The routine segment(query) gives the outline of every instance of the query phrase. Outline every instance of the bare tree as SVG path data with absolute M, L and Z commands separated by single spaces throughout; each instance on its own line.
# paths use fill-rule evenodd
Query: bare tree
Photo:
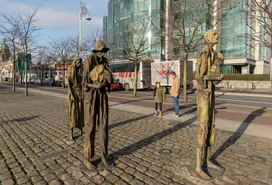
M 39 69 L 39 73 L 41 73 L 41 85 L 43 85 L 44 77 L 44 71 L 49 69 L 49 66 L 53 64 L 55 62 L 51 59 L 53 58 L 50 56 L 49 50 L 48 48 L 44 46 L 40 46 L 40 48 L 37 53 L 37 54 L 34 59 L 36 61 L 36 65 L 38 68 Z
M 27 68 L 28 70 L 29 60 L 28 55 L 30 51 L 34 48 L 35 39 L 35 32 L 36 32 L 41 29 L 37 26 L 34 24 L 38 21 L 35 18 L 37 14 L 38 9 L 33 9 L 32 11 L 26 14 L 13 17 L 6 16 L 5 18 L 8 23 L 12 25 L 15 28 L 22 47 L 22 52 L 24 53 L 25 59 L 25 95 L 28 96 L 28 82 L 27 84 L 28 73 Z
M 6 23 L 1 25 L 0 26 L 0 34 L 4 36 L 4 40 L 5 38 L 7 40 L 7 44 L 9 47 L 11 51 L 11 55 L 13 60 L 12 79 L 13 88 L 13 92 L 15 92 L 15 87 L 16 69 L 16 57 L 17 53 L 19 50 L 19 35 L 17 27 L 20 23 L 18 19 L 16 17 L 7 15 L 2 15 L 3 18 Z
M 231 3 L 228 10 L 221 11 L 221 4 L 225 1 L 231 2 L 228 0 L 208 0 L 182 0 L 174 1 L 166 0 L 166 6 L 165 11 L 163 11 L 160 20 L 164 26 L 165 31 L 163 33 L 166 39 L 166 45 L 173 42 L 177 49 L 181 51 L 180 57 L 183 59 L 184 63 L 183 89 L 184 93 L 184 101 L 187 101 L 187 63 L 189 54 L 201 49 L 203 48 L 200 47 L 204 45 L 203 40 L 204 33 L 209 29 L 214 29 L 216 26 L 227 14 L 235 5 L 234 3 Z M 153 21 L 153 25 L 161 32 L 161 25 Z M 169 55 L 168 51 L 165 52 Z M 236 1 L 231 0 L 232 2 Z
M 251 0 L 250 3 L 246 4 L 247 5 L 242 6 L 241 11 L 245 13 L 248 17 L 250 21 L 247 21 L 247 25 L 250 29 L 251 34 L 247 34 L 246 37 L 253 41 L 256 41 L 256 45 L 263 46 L 268 48 L 272 48 L 272 0 Z M 270 57 L 270 90 L 272 90 L 272 60 Z
M 63 80 L 62 78 L 63 84 L 63 88 L 65 88 L 65 66 L 71 61 L 72 61 L 75 56 L 77 56 L 76 53 L 73 52 L 73 47 L 72 40 L 68 37 L 64 38 L 56 39 L 51 39 L 51 42 L 49 43 L 50 49 L 50 55 L 51 59 L 52 59 L 63 67 Z
M 71 46 L 72 48 L 73 55 L 76 56 L 81 57 L 82 59 L 86 58 L 86 57 L 95 47 L 95 43 L 103 38 L 103 34 L 100 29 L 98 29 L 94 31 L 87 37 L 83 38 L 82 47 L 81 51 L 80 49 L 79 42 L 79 36 L 71 37 L 69 37 Z
M 87 48 L 83 48 L 83 50 L 86 49 L 84 50 L 89 51 L 95 49 L 95 45 L 98 40 L 102 40 L 103 38 L 103 31 L 101 29 L 97 29 L 93 31 L 92 31 L 90 35 L 85 38 L 84 39 L 87 44 L 86 43 Z
M 139 19 L 138 19 L 134 22 L 128 22 L 128 23 L 124 25 L 123 31 L 121 32 L 122 38 L 118 38 L 115 40 L 120 40 L 120 44 L 122 49 L 116 50 L 115 49 L 114 55 L 119 59 L 123 59 L 128 60 L 134 63 L 134 90 L 133 92 L 134 96 L 137 96 L 137 88 L 138 74 L 140 63 L 149 58 L 152 47 L 158 43 L 150 43 L 150 39 L 149 35 L 151 32 L 151 22 L 149 17 L 144 17 Z

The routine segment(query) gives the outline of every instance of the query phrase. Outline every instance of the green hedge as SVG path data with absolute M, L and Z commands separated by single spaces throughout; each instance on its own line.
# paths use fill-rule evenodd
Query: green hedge
M 269 81 L 270 79 L 270 75 L 268 74 L 225 74 L 224 76 L 224 80 L 234 80 L 251 81 Z

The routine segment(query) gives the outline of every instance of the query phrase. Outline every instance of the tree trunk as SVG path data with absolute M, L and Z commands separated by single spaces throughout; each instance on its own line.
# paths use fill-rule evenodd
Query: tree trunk
M 26 45 L 26 54 L 25 58 L 26 56 L 25 61 L 26 59 L 25 64 L 25 96 L 28 96 L 28 78 L 27 80 L 28 74 L 28 49 Z
M 134 89 L 133 93 L 136 98 L 137 94 L 137 88 L 138 74 L 139 65 L 137 61 L 134 65 L 135 69 L 134 74 L 135 75 L 134 80 Z
M 65 88 L 65 61 L 63 64 L 63 88 Z
M 22 85 L 23 81 L 23 71 L 18 72 L 20 73 L 20 82 Z
M 41 70 L 41 86 L 43 86 L 43 78 L 44 74 L 43 76 L 44 71 L 43 73 L 43 67 Z
M 15 52 L 12 54 L 14 55 L 13 60 L 13 65 L 12 76 L 12 80 L 13 92 L 15 92 L 15 88 L 16 78 L 15 80 L 16 76 L 16 66 L 15 68 L 16 63 L 16 59 Z
M 188 101 L 187 92 L 187 64 L 188 56 L 188 52 L 185 52 L 184 61 L 184 69 L 183 84 L 183 89 L 184 101 L 186 102 Z

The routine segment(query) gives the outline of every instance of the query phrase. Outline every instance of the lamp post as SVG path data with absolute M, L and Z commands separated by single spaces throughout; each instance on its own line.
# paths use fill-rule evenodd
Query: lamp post
M 86 16 L 86 20 L 89 21 L 91 20 L 89 11 L 88 10 L 84 4 L 83 5 L 83 0 L 80 0 L 80 5 L 79 20 L 79 47 L 80 51 L 79 55 L 81 58 L 82 46 L 82 17 L 85 16 Z
M 272 92 L 272 57 L 270 60 L 270 89 Z

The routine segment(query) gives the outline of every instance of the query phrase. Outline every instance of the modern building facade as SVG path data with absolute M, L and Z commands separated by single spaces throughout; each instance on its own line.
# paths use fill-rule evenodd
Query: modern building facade
M 147 34 L 149 39 L 148 43 L 151 49 L 150 57 L 159 59 L 162 52 L 161 49 L 161 44 L 160 40 L 162 35 L 157 33 L 158 27 L 151 26 L 151 22 L 154 23 L 160 18 L 161 14 L 161 10 L 163 5 L 161 4 L 162 0 L 110 0 L 108 4 L 108 16 L 103 18 L 104 25 L 104 38 L 106 38 L 106 42 L 112 50 L 121 50 L 125 47 L 124 36 L 125 38 L 124 32 L 124 28 L 137 26 L 139 20 L 146 22 L 150 28 L 148 32 L 144 33 L 136 33 L 139 34 Z M 160 22 L 157 21 L 159 26 Z M 152 20 L 148 20 L 149 17 Z M 131 29 L 135 31 L 135 28 Z
M 208 18 L 206 22 L 200 26 L 194 39 L 201 38 L 205 32 L 212 28 L 217 30 L 220 34 L 220 39 L 219 44 L 215 47 L 216 51 L 224 54 L 226 59 L 222 69 L 225 74 L 265 74 L 269 73 L 270 69 L 269 63 L 272 55 L 272 48 L 265 47 L 261 42 L 251 39 L 250 35 L 262 34 L 263 32 L 260 25 L 249 18 L 241 9 L 246 7 L 251 4 L 251 0 L 231 0 L 227 1 L 217 0 L 216 3 L 222 14 L 230 8 L 230 3 L 236 2 L 240 1 L 240 5 L 232 9 L 228 13 L 215 27 L 210 26 L 214 23 L 207 13 Z M 171 39 L 175 37 L 175 31 L 172 32 L 172 37 L 167 36 L 171 31 L 167 20 L 171 20 L 175 23 L 179 22 L 178 7 L 187 6 L 186 4 L 191 2 L 187 0 L 110 0 L 108 6 L 108 16 L 103 19 L 104 25 L 104 38 L 107 44 L 117 50 L 121 50 L 125 47 L 122 43 L 122 26 L 127 23 L 136 24 L 137 17 L 145 15 L 150 17 L 152 24 L 158 25 L 163 31 L 158 33 L 158 28 L 151 28 L 150 37 L 151 43 L 159 40 L 160 44 L 152 47 L 150 58 L 157 60 L 171 60 L 183 57 L 183 54 L 178 39 Z M 189 53 L 189 60 L 194 62 L 194 68 L 195 68 L 197 57 L 205 44 L 200 42 L 198 47 L 194 51 Z M 189 32 L 190 28 L 190 24 L 187 23 L 187 28 L 186 37 L 190 38 Z M 165 7 L 171 7 L 172 12 L 168 13 L 169 9 Z M 265 39 L 271 42 L 271 38 L 267 38 L 267 34 Z M 255 28 L 253 31 L 248 25 Z M 209 11 L 214 14 L 214 10 Z M 160 19 L 162 17 L 165 19 Z

